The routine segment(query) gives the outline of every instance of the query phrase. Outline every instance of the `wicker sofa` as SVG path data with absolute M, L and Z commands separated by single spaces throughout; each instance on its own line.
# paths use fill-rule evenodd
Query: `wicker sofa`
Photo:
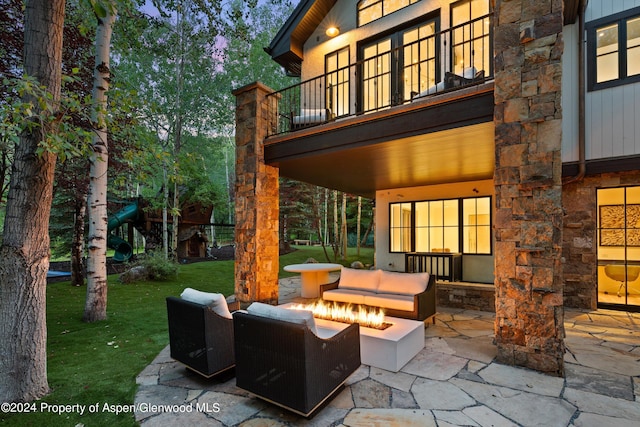
M 355 324 L 350 325 L 329 338 L 321 338 L 315 334 L 312 314 L 308 312 L 310 318 L 302 322 L 295 319 L 294 311 L 278 307 L 274 307 L 259 303 L 253 303 L 246 312 L 240 311 L 233 313 L 235 336 L 236 374 L 236 385 L 265 400 L 278 405 L 305 417 L 310 417 L 326 402 L 336 395 L 348 377 L 361 365 L 360 352 L 359 326 Z M 251 308 L 269 308 L 258 313 Z
M 434 276 L 427 273 L 408 273 L 392 272 L 381 270 L 366 270 L 343 268 L 338 281 L 320 286 L 320 295 L 323 300 L 344 303 L 370 306 L 384 308 L 385 315 L 423 321 L 432 318 L 435 324 L 436 304 L 436 293 Z
M 197 295 L 199 291 L 185 290 L 182 298 L 172 296 L 166 297 L 170 347 L 170 354 L 172 358 L 180 362 L 193 371 L 207 378 L 220 374 L 235 367 L 233 322 L 230 312 L 239 308 L 239 303 L 227 304 L 221 294 L 215 294 L 216 303 L 211 304 L 212 300 L 193 298 L 189 299 L 189 295 Z

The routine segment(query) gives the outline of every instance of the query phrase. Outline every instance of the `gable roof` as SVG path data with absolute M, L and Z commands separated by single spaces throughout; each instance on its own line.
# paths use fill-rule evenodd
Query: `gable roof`
M 290 74 L 299 76 L 301 71 L 301 65 L 303 58 L 303 45 L 331 9 L 335 4 L 337 0 L 302 0 L 265 50 L 274 60 L 285 68 Z

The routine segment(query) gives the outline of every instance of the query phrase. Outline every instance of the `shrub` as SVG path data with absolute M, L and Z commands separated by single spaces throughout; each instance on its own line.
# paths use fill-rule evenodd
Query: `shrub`
M 171 260 L 166 259 L 161 256 L 148 256 L 143 258 L 132 266 L 133 267 L 120 276 L 120 281 L 124 283 L 129 283 L 148 280 L 161 281 L 169 280 L 177 276 L 179 267 L 177 263 Z

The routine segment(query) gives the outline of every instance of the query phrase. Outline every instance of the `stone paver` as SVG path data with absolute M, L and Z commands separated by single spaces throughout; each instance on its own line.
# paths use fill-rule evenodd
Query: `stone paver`
M 196 425 L 254 427 L 326 426 L 331 425 L 348 427 L 369 426 L 429 427 L 468 426 L 478 427 L 493 426 L 605 426 L 622 427 L 640 425 L 640 314 L 601 310 L 594 312 L 565 310 L 566 345 L 564 379 L 521 368 L 506 366 L 494 362 L 496 351 L 493 341 L 494 313 L 440 308 L 434 325 L 430 323 L 425 330 L 425 348 L 397 373 L 363 365 L 348 379 L 343 390 L 311 419 L 306 419 L 259 399 L 236 387 L 234 377 L 205 380 L 171 359 L 167 347 L 137 376 L 138 390 L 134 402 L 139 405 L 175 405 L 183 411 L 139 411 L 134 415 L 142 427 Z M 299 277 L 280 280 L 280 303 L 300 300 Z

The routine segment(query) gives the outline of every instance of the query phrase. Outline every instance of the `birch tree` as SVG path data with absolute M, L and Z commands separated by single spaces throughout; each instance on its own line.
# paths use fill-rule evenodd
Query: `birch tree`
M 90 160 L 89 193 L 88 201 L 89 205 L 88 216 L 89 220 L 87 273 L 87 292 L 83 320 L 87 322 L 92 322 L 106 319 L 107 295 L 107 279 L 106 262 L 107 240 L 107 196 L 108 148 L 106 118 L 107 97 L 106 93 L 108 89 L 111 76 L 110 71 L 110 47 L 113 25 L 116 18 L 115 4 L 91 0 L 98 24 L 96 32 L 96 45 L 94 80 L 92 95 L 94 106 L 93 120 L 95 129 Z
M 25 26 L 24 71 L 27 76 L 31 76 L 46 90 L 46 96 L 35 100 L 31 92 L 25 92 L 23 102 L 31 105 L 31 119 L 23 128 L 19 142 L 16 147 L 7 201 L 5 225 L 0 253 L 0 361 L 0 402 L 32 401 L 49 393 L 46 364 L 46 277 L 49 265 L 49 239 L 48 230 L 54 172 L 57 158 L 56 153 L 46 149 L 48 136 L 56 133 L 57 121 L 39 121 L 41 110 L 47 110 L 47 117 L 57 116 L 61 90 L 62 37 L 65 6 L 65 0 L 25 0 Z

